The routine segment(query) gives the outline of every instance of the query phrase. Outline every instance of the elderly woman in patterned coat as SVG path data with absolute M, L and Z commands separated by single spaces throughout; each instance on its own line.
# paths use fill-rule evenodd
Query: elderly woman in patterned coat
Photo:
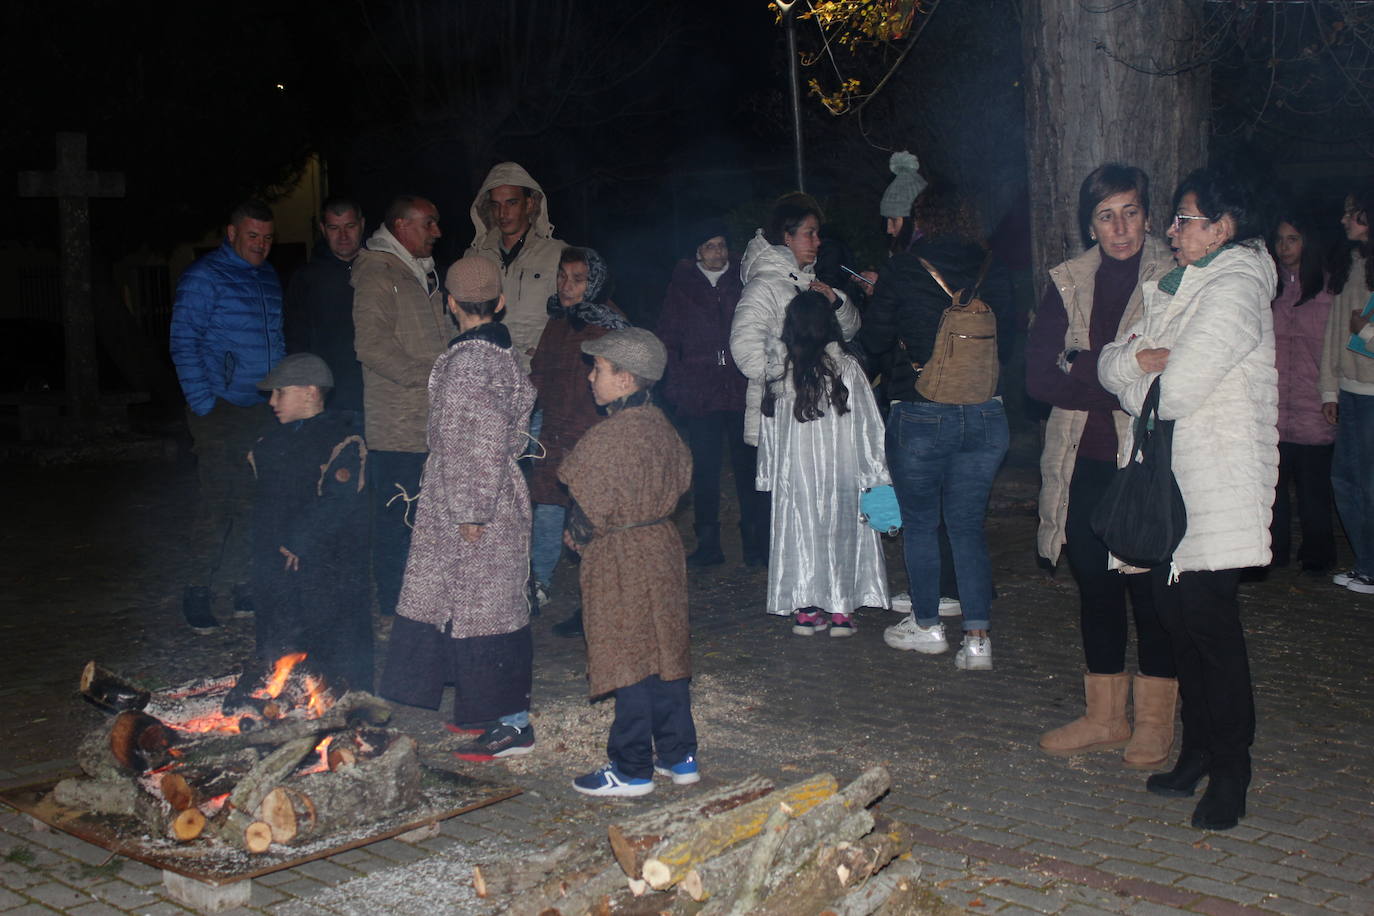
M 528 490 L 517 463 L 526 448 L 526 430 L 536 394 L 512 351 L 509 331 L 493 319 L 504 306 L 498 267 L 483 258 L 471 255 L 455 263 L 447 275 L 448 305 L 462 332 L 436 361 L 429 383 L 428 456 L 424 470 L 410 552 L 381 688 L 383 696 L 411 705 L 438 708 L 446 681 L 455 685 L 452 731 L 478 735 L 456 753 L 461 759 L 484 760 L 529 752 L 535 740 L 528 716 L 532 671 L 532 645 L 526 589 L 531 514 Z

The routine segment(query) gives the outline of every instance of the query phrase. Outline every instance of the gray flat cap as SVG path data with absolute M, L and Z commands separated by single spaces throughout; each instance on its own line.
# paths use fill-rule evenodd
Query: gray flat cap
M 258 388 L 265 391 L 292 386 L 317 386 L 323 388 L 331 388 L 335 385 L 332 372 L 323 359 L 311 353 L 295 353 L 287 356 L 280 360 L 267 376 L 256 384 Z
M 611 332 L 595 340 L 584 342 L 581 346 L 582 351 L 589 355 L 602 357 L 623 370 L 650 381 L 657 381 L 661 379 L 666 367 L 667 357 L 665 347 L 653 333 L 643 328 L 631 327 Z

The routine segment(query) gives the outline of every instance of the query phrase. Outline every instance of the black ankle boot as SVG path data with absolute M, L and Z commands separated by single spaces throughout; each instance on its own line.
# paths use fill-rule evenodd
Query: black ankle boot
M 1170 772 L 1151 775 L 1146 782 L 1146 789 L 1153 794 L 1171 797 L 1191 797 L 1194 793 L 1196 785 L 1208 772 L 1212 762 L 1210 753 L 1206 750 L 1196 750 L 1185 747 L 1181 752 L 1174 768 Z
M 1191 819 L 1192 826 L 1197 829 L 1218 831 L 1232 829 L 1246 813 L 1246 798 L 1250 777 L 1250 766 L 1248 760 L 1225 764 L 1214 763 L 1207 788 L 1196 806 Z
M 221 626 L 212 614 L 212 597 L 210 589 L 204 586 L 188 586 L 185 590 L 183 600 L 183 613 L 189 628 L 194 632 L 202 635 L 214 632 Z
M 567 638 L 571 638 L 584 635 L 584 631 L 582 619 L 582 609 L 580 605 L 569 618 L 553 625 L 551 631 L 556 636 Z
M 697 548 L 686 560 L 688 567 L 707 567 L 723 564 L 725 559 L 720 544 L 720 532 L 719 525 L 696 526 Z

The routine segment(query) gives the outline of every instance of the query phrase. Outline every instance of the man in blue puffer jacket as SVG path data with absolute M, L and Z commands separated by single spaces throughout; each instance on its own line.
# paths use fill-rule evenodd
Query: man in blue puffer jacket
M 258 383 L 284 355 L 281 288 L 275 269 L 266 262 L 274 236 L 272 210 L 260 201 L 248 201 L 233 210 L 222 246 L 194 262 L 179 278 L 171 325 L 170 351 L 188 407 L 187 418 L 197 459 L 200 494 L 192 545 L 200 553 L 195 574 L 184 595 L 183 608 L 188 624 L 198 633 L 212 632 L 218 625 L 213 615 L 211 583 L 215 575 L 232 584 L 235 614 L 249 615 L 254 609 L 247 589 L 252 479 L 246 457 L 268 415 Z

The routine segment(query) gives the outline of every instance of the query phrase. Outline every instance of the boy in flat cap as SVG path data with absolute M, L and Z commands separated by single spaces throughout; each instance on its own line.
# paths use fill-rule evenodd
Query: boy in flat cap
M 446 274 L 447 306 L 461 331 L 436 361 L 429 380 L 428 447 L 410 549 L 381 687 L 382 696 L 412 705 L 438 708 L 446 681 L 455 685 L 451 731 L 475 736 L 455 753 L 460 759 L 482 761 L 530 752 L 535 742 L 529 716 L 532 670 L 532 643 L 527 596 L 531 510 L 527 485 L 517 462 L 526 451 L 528 422 L 536 394 L 512 348 L 509 330 L 495 319 L 504 307 L 499 268 L 484 257 L 470 255 L 456 262 Z
M 683 545 L 671 516 L 691 481 L 692 457 L 661 410 L 650 402 L 650 388 L 662 377 L 667 359 L 664 346 L 650 331 L 631 327 L 583 343 L 580 348 L 595 359 L 590 381 L 593 399 L 608 417 L 586 432 L 558 470 L 572 497 L 565 543 L 582 554 L 580 573 L 591 696 L 614 693 L 616 708 L 607 746 L 608 765 L 572 781 L 576 791 L 593 796 L 641 796 L 653 791 L 655 772 L 682 786 L 699 781 L 696 738 L 689 697 L 690 662 L 686 575 Z
M 309 664 L 337 686 L 341 678 L 350 688 L 371 691 L 373 680 L 373 640 L 370 617 L 368 511 L 365 489 L 367 454 L 361 424 L 351 411 L 325 409 L 325 401 L 334 384 L 330 368 L 317 355 L 300 353 L 284 357 L 256 387 L 271 392 L 270 405 L 279 423 L 260 436 L 247 458 L 256 478 L 253 543 L 253 585 L 257 608 L 255 619 L 257 654 L 265 663 L 291 652 L 306 651 Z

